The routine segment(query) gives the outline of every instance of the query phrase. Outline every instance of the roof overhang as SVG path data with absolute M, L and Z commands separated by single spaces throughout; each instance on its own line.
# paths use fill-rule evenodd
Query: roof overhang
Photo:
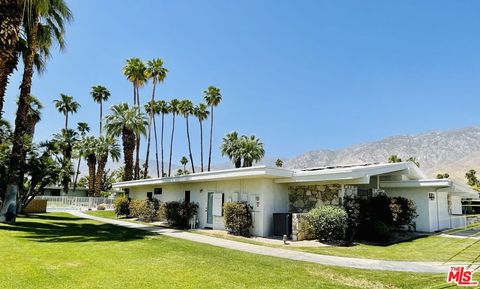
M 383 188 L 431 188 L 436 191 L 443 192 L 447 192 L 464 197 L 473 198 L 478 198 L 480 193 L 462 184 L 460 184 L 449 179 L 421 179 L 419 180 L 395 181 L 386 181 L 380 182 L 380 187 Z
M 256 167 L 241 168 L 204 172 L 179 176 L 147 179 L 114 183 L 112 188 L 125 188 L 149 185 L 164 185 L 182 183 L 188 183 L 212 181 L 232 180 L 250 178 L 282 178 L 289 177 L 293 174 L 293 170 L 279 168 L 275 168 L 264 166 L 254 166 Z
M 292 177 L 276 179 L 275 183 L 302 183 L 325 182 L 335 182 L 349 184 L 368 184 L 370 181 L 370 177 L 391 174 L 398 174 L 407 176 L 408 178 L 415 179 L 426 178 L 425 174 L 419 170 L 417 166 L 409 162 L 400 163 L 377 164 L 365 166 L 356 166 L 335 168 L 331 169 L 313 170 L 306 171 L 300 170 L 295 171 Z

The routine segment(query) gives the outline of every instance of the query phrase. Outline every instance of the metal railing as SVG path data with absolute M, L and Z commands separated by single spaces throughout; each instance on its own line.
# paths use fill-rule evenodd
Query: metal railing
M 50 208 L 74 209 L 83 210 L 96 209 L 98 205 L 103 204 L 107 210 L 113 209 L 113 199 L 101 197 L 86 197 L 64 196 L 38 196 L 34 199 L 47 200 L 47 209 Z

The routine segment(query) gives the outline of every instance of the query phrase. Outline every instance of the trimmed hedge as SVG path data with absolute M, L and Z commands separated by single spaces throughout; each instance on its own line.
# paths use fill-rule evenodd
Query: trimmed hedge
M 117 216 L 126 216 L 130 215 L 129 205 L 130 201 L 128 197 L 125 195 L 120 195 L 115 198 L 114 203 L 115 213 Z
M 133 200 L 131 201 L 129 206 L 130 212 L 130 216 L 133 217 L 140 219 L 140 220 L 150 222 L 156 219 L 159 206 L 159 201 L 155 199 L 151 201 L 149 200 Z
M 174 201 L 170 201 L 172 202 L 167 202 L 163 204 L 161 209 L 161 213 L 170 225 L 181 228 L 189 228 L 189 222 L 192 217 L 197 214 L 198 209 L 198 205 L 195 203 L 189 203 Z
M 224 221 L 226 229 L 232 233 L 236 235 L 246 236 L 246 237 L 250 236 L 250 230 L 253 226 L 253 220 L 251 211 L 251 207 L 245 202 L 226 202 L 223 207 L 224 211 Z
M 314 237 L 320 241 L 344 240 L 345 238 L 347 227 L 347 213 L 341 208 L 333 206 L 323 206 L 318 208 L 314 208 L 305 215 L 305 227 L 307 231 L 312 233 Z

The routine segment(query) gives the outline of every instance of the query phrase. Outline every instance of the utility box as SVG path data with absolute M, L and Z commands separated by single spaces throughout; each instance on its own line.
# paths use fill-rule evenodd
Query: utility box
M 273 234 L 276 236 L 281 236 L 286 235 L 290 237 L 292 233 L 292 217 L 291 213 L 274 213 L 273 216 Z

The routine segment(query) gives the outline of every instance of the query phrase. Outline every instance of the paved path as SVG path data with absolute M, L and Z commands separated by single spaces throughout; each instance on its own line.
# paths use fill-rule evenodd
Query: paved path
M 326 265 L 364 269 L 395 271 L 403 271 L 425 273 L 448 273 L 448 265 L 435 262 L 388 261 L 384 260 L 367 259 L 343 257 L 324 255 L 264 246 L 229 240 L 182 231 L 136 223 L 92 216 L 79 211 L 67 211 L 73 215 L 79 217 L 130 228 L 139 229 L 172 237 L 215 246 L 256 254 L 314 263 Z

